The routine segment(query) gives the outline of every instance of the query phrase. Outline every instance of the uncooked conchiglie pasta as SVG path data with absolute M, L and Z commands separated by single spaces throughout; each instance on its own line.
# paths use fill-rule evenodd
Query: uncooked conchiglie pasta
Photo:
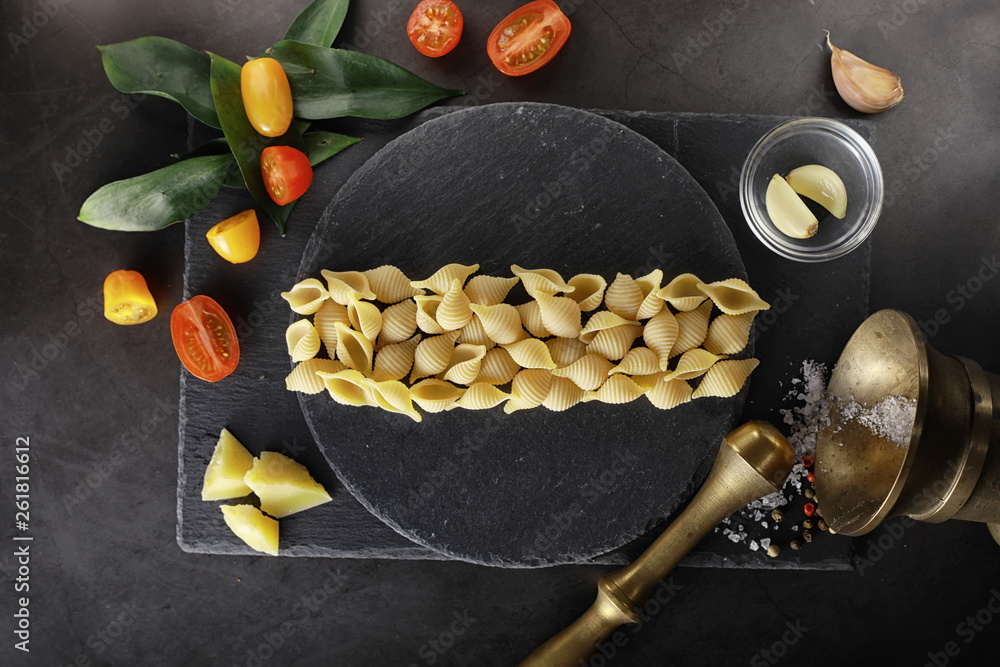
M 618 365 L 610 370 L 608 374 L 616 374 L 623 373 L 632 376 L 654 374 L 660 372 L 659 357 L 654 351 L 646 347 L 637 347 L 628 351 L 628 352 Z
M 638 321 L 634 321 L 627 320 L 612 312 L 608 311 L 600 311 L 592 315 L 579 335 L 579 339 L 585 343 L 590 343 L 600 331 L 628 324 L 633 325 L 639 325 Z
M 351 295 L 347 307 L 348 314 L 352 328 L 359 331 L 374 344 L 377 339 L 383 325 L 383 315 L 377 306 L 369 302 L 359 300 L 356 296 Z
M 460 334 L 459 330 L 440 335 L 426 338 L 419 343 L 415 352 L 414 364 L 410 378 L 411 383 L 418 379 L 439 374 L 446 369 L 453 353 L 455 342 Z
M 610 360 L 621 360 L 629 350 L 636 339 L 642 335 L 643 327 L 636 325 L 626 324 L 599 331 L 588 345 L 588 351 L 599 354 Z
M 423 288 L 429 289 L 436 294 L 443 296 L 451 287 L 454 280 L 460 280 L 460 285 L 464 284 L 467 278 L 480 268 L 478 264 L 470 265 L 450 264 L 441 268 L 426 280 L 418 281 L 412 281 L 411 286 L 418 289 Z
M 360 332 L 351 329 L 338 322 L 336 326 L 338 336 L 337 353 L 337 358 L 351 369 L 367 374 L 371 373 L 374 354 L 374 347 L 371 341 Z
M 417 308 L 416 313 L 416 323 L 418 328 L 425 333 L 434 335 L 444 333 L 444 329 L 437 321 L 436 314 L 443 299 L 442 296 L 432 295 L 434 296 L 423 296 L 413 297 Z
M 584 400 L 594 400 L 609 404 L 624 404 L 635 400 L 647 392 L 630 378 L 624 375 L 612 375 L 597 390 L 587 394 Z
M 515 306 L 523 326 L 531 335 L 540 338 L 545 338 L 551 335 L 543 326 L 540 312 L 539 303 L 533 299 L 526 303 Z
M 451 287 L 444 296 L 436 312 L 437 321 L 444 331 L 454 331 L 462 328 L 472 319 L 473 313 L 469 299 L 465 294 L 460 279 L 454 279 Z
M 525 369 L 517 373 L 512 382 L 511 392 L 512 397 L 504 407 L 505 413 L 509 414 L 518 410 L 535 408 L 542 404 L 549 392 L 553 378 L 552 371 L 544 369 Z
M 566 283 L 558 272 L 550 269 L 525 269 L 517 265 L 512 265 L 511 270 L 521 281 L 528 295 L 536 299 L 538 294 L 553 295 L 560 292 L 569 293 L 573 292 L 575 288 Z
M 482 361 L 486 354 L 486 347 L 479 345 L 459 344 L 454 349 L 443 379 L 456 384 L 469 385 L 475 381 L 480 371 Z
M 698 288 L 711 299 L 722 312 L 729 315 L 736 315 L 770 309 L 769 304 L 762 300 L 758 295 L 745 281 L 735 278 L 729 279 L 708 284 L 698 283 Z
M 546 294 L 539 294 L 536 298 L 538 305 L 543 327 L 553 335 L 560 337 L 572 338 L 578 336 L 582 329 L 582 315 L 579 305 L 572 298 L 551 296 Z
M 521 369 L 506 350 L 502 348 L 495 348 L 488 351 L 482 360 L 481 366 L 476 381 L 496 385 L 503 385 L 509 383 Z
M 340 322 L 345 325 L 351 325 L 346 306 L 339 304 L 327 298 L 313 316 L 313 324 L 328 352 L 331 357 L 335 356 L 337 347 L 337 340 L 336 323 Z
M 591 353 L 585 355 L 565 368 L 559 368 L 552 371 L 553 376 L 566 378 L 572 381 L 583 390 L 594 390 L 600 387 L 608 378 L 609 373 L 614 366 L 610 361 L 598 354 Z
M 709 397 L 709 396 L 726 398 L 735 395 L 741 389 L 747 378 L 758 365 L 760 361 L 752 359 L 719 361 L 709 369 L 692 396 L 694 398 Z
M 351 295 L 363 300 L 371 300 L 376 298 L 375 292 L 371 291 L 367 276 L 358 271 L 336 272 L 323 269 L 321 273 L 327 283 L 327 288 L 332 299 L 341 304 L 348 305 Z
M 644 296 L 640 288 L 632 277 L 626 274 L 618 273 L 616 278 L 607 289 L 605 295 L 605 304 L 608 310 L 620 316 L 626 320 L 636 320 L 639 309 L 643 301 Z
M 375 295 L 376 300 L 386 304 L 394 304 L 414 296 L 423 295 L 424 291 L 411 286 L 409 278 L 397 267 L 390 265 L 384 265 L 377 268 L 363 272 L 369 283 L 370 289 Z
M 356 370 L 348 369 L 334 373 L 319 371 L 316 374 L 323 382 L 326 389 L 333 400 L 341 404 L 359 407 L 364 406 L 378 406 L 372 392 L 371 387 L 372 381 Z
M 378 341 L 379 346 L 397 343 L 407 340 L 413 336 L 417 328 L 417 305 L 412 299 L 407 299 L 385 309 L 382 313 L 382 326 Z
M 753 311 L 737 315 L 721 314 L 711 321 L 703 346 L 707 350 L 716 354 L 735 354 L 743 350 L 748 345 L 750 330 L 757 311 Z
M 694 310 L 705 300 L 706 296 L 698 287 L 701 282 L 697 276 L 686 272 L 677 276 L 657 292 L 658 296 L 677 310 L 683 312 Z
M 309 320 L 303 319 L 292 323 L 286 330 L 285 338 L 288 353 L 294 362 L 300 362 L 315 357 L 319 351 L 321 343 L 320 338 L 313 325 Z
M 410 390 L 411 399 L 424 410 L 430 413 L 438 413 L 457 406 L 456 402 L 468 389 L 464 387 L 458 387 L 448 382 L 436 379 L 425 379 L 414 385 Z
M 663 381 L 662 377 L 667 374 L 662 373 L 658 376 L 660 381 L 655 382 L 645 394 L 646 398 L 656 407 L 660 409 L 672 409 L 691 400 L 692 396 L 692 388 L 685 380 L 675 380 Z
M 471 278 L 465 288 L 465 293 L 472 303 L 489 306 L 496 305 L 502 303 L 510 291 L 519 281 L 517 277 L 508 278 L 489 276 L 484 275 Z
M 665 370 L 679 332 L 679 326 L 674 315 L 666 308 L 651 318 L 646 324 L 643 331 L 643 338 L 645 345 L 657 355 L 661 371 Z
M 559 367 L 566 367 L 578 360 L 586 353 L 586 344 L 576 338 L 561 338 L 557 337 L 544 341 L 549 350 L 554 363 Z
M 281 293 L 282 297 L 288 302 L 292 311 L 298 314 L 307 315 L 315 313 L 322 305 L 324 301 L 330 298 L 330 294 L 320 281 L 316 279 L 306 279 L 294 285 L 290 291 Z
M 683 353 L 674 371 L 665 375 L 665 380 L 688 380 L 693 379 L 702 375 L 720 359 L 720 357 L 705 350 L 700 348 L 694 348 Z
M 408 387 L 400 382 L 394 381 L 372 382 L 370 387 L 377 406 L 387 411 L 406 415 L 418 423 L 422 421 L 422 417 L 413 407 Z
M 544 342 L 537 339 L 532 338 L 504 346 L 513 358 L 522 368 L 550 369 L 554 369 L 556 366 L 552 359 L 548 349 Z
M 421 339 L 421 335 L 417 334 L 406 341 L 385 346 L 376 353 L 371 378 L 378 382 L 393 380 L 401 380 L 412 370 L 416 349 Z
M 472 304 L 471 309 L 479 319 L 486 334 L 490 339 L 500 344 L 509 344 L 521 339 L 522 329 L 520 316 L 516 308 L 508 304 L 500 304 L 491 306 Z
M 578 302 L 581 312 L 590 312 L 598 308 L 602 303 L 607 283 L 603 277 L 595 274 L 579 274 L 569 279 L 568 284 L 575 289 L 569 293 L 570 298 Z
M 677 313 L 676 318 L 678 326 L 678 333 L 677 338 L 670 353 L 671 358 L 701 345 L 707 334 L 709 318 L 713 305 L 711 301 L 705 301 L 702 305 L 691 311 Z
M 457 341 L 460 344 L 468 344 L 481 345 L 485 347 L 489 350 L 496 346 L 496 342 L 488 335 L 479 316 L 474 314 L 473 318 L 461 329 L 461 334 Z
M 509 399 L 511 395 L 504 392 L 493 385 L 481 382 L 477 382 L 469 387 L 469 389 L 458 399 L 457 404 L 460 408 L 472 410 L 479 410 L 492 408 Z
M 559 412 L 570 408 L 579 403 L 584 399 L 585 391 L 570 380 L 566 378 L 556 377 L 552 377 L 550 388 L 541 405 L 552 411 Z
M 648 274 L 634 280 L 641 290 L 644 297 L 637 314 L 637 319 L 643 320 L 651 318 L 660 312 L 665 305 L 665 301 L 656 294 L 660 288 L 663 276 L 662 270 L 656 269 Z
M 285 378 L 286 390 L 310 394 L 321 393 L 325 387 L 322 379 L 317 376 L 317 372 L 324 372 L 332 375 L 346 369 L 345 365 L 338 361 L 327 359 L 312 358 L 297 364 L 290 374 Z

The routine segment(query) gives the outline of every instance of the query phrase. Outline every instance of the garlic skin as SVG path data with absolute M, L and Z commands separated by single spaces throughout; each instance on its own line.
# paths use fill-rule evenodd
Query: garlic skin
M 827 44 L 832 52 L 831 63 L 834 82 L 838 92 L 844 101 L 857 111 L 872 114 L 887 110 L 902 101 L 904 94 L 900 78 L 890 71 L 872 64 L 845 50 L 839 48 L 831 43 L 829 30 L 827 34 Z

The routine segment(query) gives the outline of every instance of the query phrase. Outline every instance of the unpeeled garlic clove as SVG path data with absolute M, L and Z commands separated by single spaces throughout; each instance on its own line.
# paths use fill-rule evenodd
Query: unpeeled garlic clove
M 862 113 L 878 113 L 893 107 L 903 99 L 904 94 L 900 78 L 888 70 L 874 65 L 845 50 L 838 48 L 831 43 L 829 30 L 827 34 L 827 44 L 832 52 L 831 63 L 834 82 L 839 94 L 849 106 Z

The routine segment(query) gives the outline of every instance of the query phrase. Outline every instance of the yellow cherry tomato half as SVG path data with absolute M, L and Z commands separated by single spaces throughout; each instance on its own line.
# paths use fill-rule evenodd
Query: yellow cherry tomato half
M 133 325 L 148 321 L 157 314 L 157 306 L 148 288 L 144 277 L 136 271 L 122 270 L 117 270 L 108 275 L 104 283 L 104 314 L 107 319 L 116 324 L 123 325 Z
M 272 58 L 260 58 L 249 61 L 243 65 L 241 73 L 241 89 L 244 106 L 247 116 L 255 130 L 264 136 L 275 137 L 283 135 L 288 129 L 292 120 L 292 98 L 288 79 L 280 63 Z
M 260 238 L 260 231 L 258 219 L 255 210 L 251 209 L 235 215 L 213 226 L 206 234 L 209 245 L 224 259 L 235 264 L 244 263 L 254 258 L 259 250 Z

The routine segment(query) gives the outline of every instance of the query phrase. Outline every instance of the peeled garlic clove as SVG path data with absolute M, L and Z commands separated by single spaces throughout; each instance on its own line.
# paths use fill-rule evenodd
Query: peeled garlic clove
M 779 231 L 789 237 L 804 239 L 815 235 L 818 230 L 818 221 L 806 205 L 786 181 L 780 175 L 774 174 L 765 194 L 765 204 L 768 216 Z
M 827 43 L 832 52 L 831 61 L 834 82 L 839 94 L 849 106 L 862 113 L 878 113 L 893 107 L 903 99 L 904 94 L 900 78 L 888 70 L 874 65 L 847 51 L 834 46 L 827 30 Z
M 822 165 L 813 164 L 799 167 L 791 171 L 785 179 L 795 192 L 816 202 L 822 206 L 838 219 L 842 219 L 846 216 L 847 202 L 847 192 L 842 180 L 834 171 Z

